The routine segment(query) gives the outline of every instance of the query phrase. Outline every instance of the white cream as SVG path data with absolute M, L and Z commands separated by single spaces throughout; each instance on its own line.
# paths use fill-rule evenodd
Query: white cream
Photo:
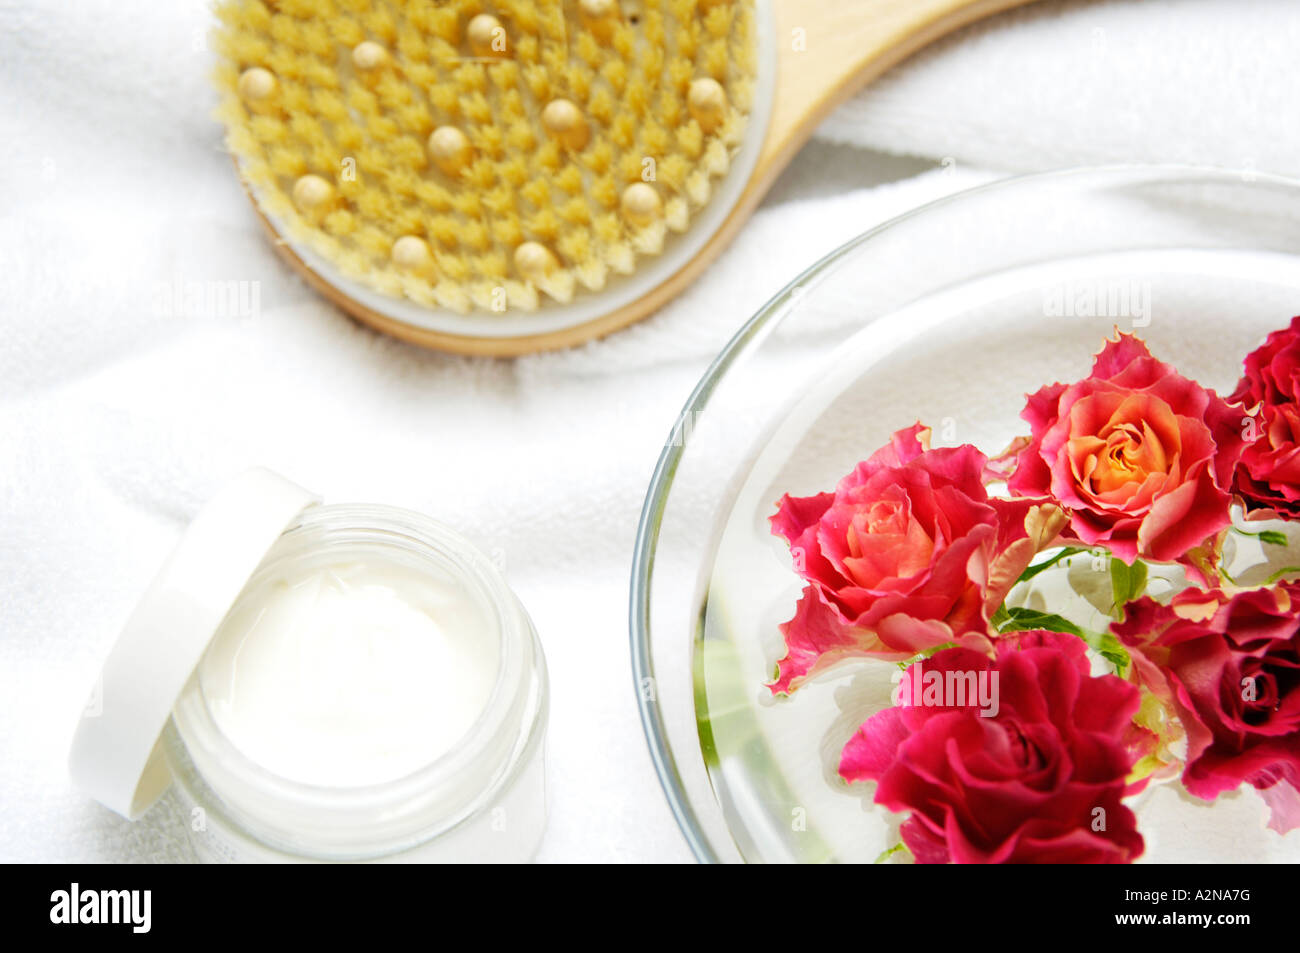
M 241 753 L 270 772 L 300 783 L 337 788 L 382 784 L 413 774 L 451 749 L 474 725 L 490 699 L 499 667 L 499 639 L 490 608 L 462 583 L 388 560 L 338 559 L 295 569 L 292 578 L 279 573 L 256 578 L 223 623 L 199 667 L 199 681 L 215 724 Z

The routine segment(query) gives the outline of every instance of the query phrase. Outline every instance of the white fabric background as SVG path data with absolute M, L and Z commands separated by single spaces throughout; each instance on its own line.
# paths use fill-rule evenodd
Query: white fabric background
M 659 792 L 637 720 L 627 658 L 626 583 L 635 523 L 654 461 L 681 405 L 712 355 L 764 300 L 801 269 L 852 235 L 931 198 L 1005 173 L 1085 162 L 1183 160 L 1300 174 L 1296 49 L 1300 47 L 1300 7 L 1285 0 L 1142 0 L 1040 4 L 964 31 L 897 69 L 832 117 L 792 165 L 743 234 L 695 287 L 656 317 L 601 343 L 512 361 L 464 359 L 420 352 L 357 327 L 293 280 L 266 244 L 238 186 L 210 115 L 204 3 L 85 0 L 36 5 L 0 0 L 0 618 L 0 860 L 188 860 L 181 821 L 164 805 L 135 825 L 122 821 L 69 788 L 64 765 L 67 743 L 103 653 L 190 515 L 228 477 L 251 463 L 269 466 L 337 501 L 367 501 L 409 506 L 446 520 L 498 555 L 539 627 L 551 668 L 553 703 L 548 756 L 551 820 L 539 860 L 670 861 L 690 858 Z M 164 315 L 155 304 L 160 286 L 176 281 L 260 281 L 260 312 L 249 319 Z

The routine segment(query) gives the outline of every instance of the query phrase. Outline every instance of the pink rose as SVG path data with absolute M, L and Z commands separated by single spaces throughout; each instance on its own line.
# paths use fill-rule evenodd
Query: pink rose
M 1173 367 L 1155 359 L 1138 337 L 1123 334 L 1105 344 L 1088 379 L 1072 384 L 1052 384 L 1031 395 L 1022 416 L 1032 427 L 1030 443 L 1020 452 L 1008 485 L 1013 495 L 1054 498 L 1069 511 L 1067 538 L 1103 546 L 1130 564 L 1137 558 L 1183 562 L 1194 577 L 1203 578 L 1191 551 L 1229 525 L 1233 470 L 1242 451 L 1241 414 L 1213 392 L 1178 374 Z
M 929 431 L 919 424 L 896 433 L 890 442 L 841 481 L 835 490 L 808 497 L 783 497 L 771 522 L 774 533 L 788 540 L 798 572 L 808 581 L 792 619 L 781 627 L 788 651 L 779 664 L 772 692 L 788 692 L 807 676 L 845 657 L 862 655 L 901 660 L 938 645 L 956 643 L 990 651 L 988 620 L 1034 555 L 1055 538 L 1064 522 L 1058 508 L 1044 501 L 992 499 L 981 482 L 987 459 L 972 445 L 928 450 Z
M 1258 788 L 1272 809 L 1271 827 L 1283 833 L 1300 825 L 1300 583 L 1284 583 L 1275 588 L 1248 590 L 1229 596 L 1220 591 L 1183 590 L 1165 606 L 1147 597 L 1129 604 L 1126 619 L 1111 629 L 1130 650 L 1140 678 L 1173 704 L 1187 734 L 1188 748 L 1182 782 L 1191 794 L 1210 800 L 1247 782 Z
M 1145 849 L 1132 811 L 1121 802 L 1136 755 L 1130 744 L 1140 694 L 1133 685 L 1111 674 L 1091 678 L 1085 644 L 1075 636 L 1043 631 L 999 641 L 995 660 L 964 648 L 946 649 L 913 666 L 941 684 L 959 685 L 973 676 L 996 689 L 997 703 L 991 716 L 969 697 L 918 701 L 879 712 L 865 722 L 843 750 L 839 771 L 848 782 L 876 780 L 875 802 L 895 812 L 910 812 L 899 833 L 918 863 L 1128 863 Z
M 1244 374 L 1230 400 L 1244 406 L 1238 421 L 1255 441 L 1246 447 L 1237 469 L 1235 487 L 1248 510 L 1260 518 L 1275 514 L 1288 519 L 1300 518 L 1300 330 L 1300 316 L 1293 318 L 1290 327 L 1270 334 L 1264 344 L 1246 357 L 1244 364 Z

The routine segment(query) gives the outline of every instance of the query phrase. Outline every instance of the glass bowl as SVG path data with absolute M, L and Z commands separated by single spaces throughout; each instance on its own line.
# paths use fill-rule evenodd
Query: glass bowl
M 773 699 L 765 686 L 784 647 L 777 625 L 791 617 L 800 588 L 785 543 L 769 534 L 768 519 L 781 495 L 824 491 L 899 429 L 919 419 L 933 427 L 935 445 L 973 443 L 991 455 L 1025 429 L 1018 416 L 1027 393 L 1048 382 L 1086 377 L 1094 354 L 1115 329 L 1138 332 L 1156 355 L 1223 395 L 1232 391 L 1245 354 L 1300 311 L 1300 183 L 1260 174 L 1164 166 L 1081 169 L 1008 179 L 930 204 L 857 237 L 797 277 L 742 327 L 692 393 L 660 458 L 642 512 L 632 571 L 630 610 L 632 660 L 643 726 L 665 794 L 693 853 L 702 861 L 871 861 L 896 842 L 899 818 L 871 803 L 871 785 L 845 785 L 835 776 L 838 751 L 865 717 L 888 704 L 890 664 L 868 660 L 841 663 L 785 699 Z M 1222 797 L 1211 807 L 1168 784 L 1151 786 L 1133 805 L 1148 845 L 1143 861 L 1283 860 L 1300 858 L 1300 830 L 1284 838 L 1264 829 L 1265 807 L 1253 790 Z

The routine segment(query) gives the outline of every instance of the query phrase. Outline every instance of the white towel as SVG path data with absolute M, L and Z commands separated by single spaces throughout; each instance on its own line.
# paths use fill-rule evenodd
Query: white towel
M 269 466 L 335 500 L 405 505 L 446 520 L 504 559 L 508 575 L 539 626 L 551 668 L 553 704 L 548 757 L 551 817 L 540 860 L 686 860 L 644 747 L 627 664 L 626 586 L 635 522 L 655 459 L 687 394 L 714 353 L 759 305 L 797 272 L 850 236 L 927 200 L 1012 170 L 1099 159 L 1179 157 L 1294 171 L 1300 130 L 1288 121 L 1296 98 L 1292 56 L 1300 14 L 1288 3 L 1166 2 L 1043 5 L 968 31 L 887 77 L 825 124 L 823 137 L 921 157 L 913 162 L 826 143 L 809 146 L 731 248 L 691 290 L 654 318 L 597 344 L 513 361 L 463 359 L 418 351 L 358 327 L 304 288 L 271 253 L 234 178 L 209 111 L 204 3 L 86 2 L 0 6 L 0 139 L 7 149 L 0 184 L 0 759 L 0 860 L 186 860 L 182 822 L 165 806 L 129 825 L 70 789 L 64 765 L 68 740 L 104 652 L 189 516 L 226 478 L 252 463 Z M 177 281 L 257 281 L 258 311 L 247 318 L 169 310 L 167 294 Z M 1096 65 L 1098 28 L 1104 39 L 1110 70 Z

